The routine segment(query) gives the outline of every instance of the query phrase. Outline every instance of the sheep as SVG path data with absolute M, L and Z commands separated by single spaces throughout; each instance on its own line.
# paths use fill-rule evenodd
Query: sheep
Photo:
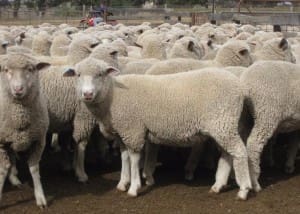
M 245 85 L 248 89 L 247 95 L 247 105 L 254 119 L 254 126 L 247 140 L 247 148 L 249 159 L 249 165 L 252 184 L 255 191 L 258 192 L 262 189 L 258 180 L 260 173 L 260 156 L 264 147 L 272 136 L 282 132 L 289 132 L 298 129 L 299 118 L 298 101 L 299 103 L 298 90 L 298 84 L 300 77 L 299 66 L 288 62 L 274 61 L 258 61 L 248 68 L 240 77 L 241 83 Z
M 11 171 L 9 177 L 10 182 L 18 187 L 21 183 L 17 177 L 17 171 L 15 167 L 15 153 L 21 152 L 28 152 L 28 157 L 27 161 L 33 181 L 36 204 L 41 207 L 45 207 L 47 204 L 40 179 L 39 168 L 39 163 L 45 146 L 46 134 L 49 122 L 46 105 L 42 93 L 39 89 L 38 71 L 50 65 L 46 63 L 38 63 L 35 59 L 24 54 L 8 54 L 6 57 L 1 59 L 0 84 L 0 116 L 1 120 L 0 137 L 0 198 L 2 197 L 3 186 L 10 167 Z M 12 157 L 12 164 L 9 157 Z
M 257 56 L 256 60 L 270 58 L 274 60 L 278 60 L 294 62 L 294 57 L 291 51 L 287 42 L 287 40 L 278 38 L 271 40 L 267 41 L 262 50 L 266 50 Z M 292 135 L 291 139 L 291 143 L 287 146 L 291 148 L 289 150 L 288 148 L 287 157 L 288 157 L 286 163 L 285 171 L 290 173 L 293 172 L 294 168 L 295 155 L 295 143 L 293 143 L 297 140 Z M 243 72 L 247 69 L 246 67 L 236 66 L 231 66 L 224 68 L 239 77 L 241 76 Z M 189 173 L 185 176 L 188 178 L 193 178 L 193 174 L 196 164 L 197 163 L 190 163 L 188 162 L 186 166 L 186 171 Z M 200 152 L 196 152 L 192 151 L 191 156 L 199 156 Z M 272 160 L 272 153 L 271 153 L 267 156 Z M 190 157 L 190 160 L 194 160 L 197 158 L 193 157 Z M 200 150 L 196 148 L 195 148 L 195 150 Z M 192 168 L 190 167 L 188 166 L 192 166 Z
M 222 47 L 214 61 L 202 61 L 190 59 L 176 59 L 163 61 L 153 65 L 153 66 L 146 71 L 146 74 L 158 75 L 159 74 L 168 74 L 180 72 L 185 72 L 201 68 L 208 67 L 217 66 L 221 67 L 226 66 L 232 66 L 227 69 L 236 75 L 238 75 L 244 70 L 242 66 L 239 66 L 240 65 L 248 66 L 252 63 L 252 59 L 249 52 L 250 52 L 249 47 L 243 42 L 238 42 L 235 44 L 231 42 Z M 187 180 L 193 180 L 193 173 L 196 168 L 197 164 L 197 158 L 194 156 L 199 156 L 200 151 L 203 146 L 201 148 L 197 148 L 197 144 L 192 148 L 192 152 L 187 163 L 185 167 L 186 174 L 185 176 Z M 155 162 L 156 154 L 154 149 L 152 156 L 152 160 L 149 161 L 150 163 Z M 150 178 L 149 184 L 153 183 L 152 178 Z M 153 173 L 154 169 L 149 169 L 149 171 Z M 149 167 L 145 165 L 145 169 Z M 236 65 L 239 68 L 234 68 Z M 153 167 L 156 164 L 152 164 Z M 196 160 L 196 162 L 193 161 Z
M 294 63 L 296 63 L 296 59 L 292 52 L 291 48 L 288 42 L 285 38 L 275 38 L 265 42 L 263 46 L 260 50 L 255 52 L 252 57 L 255 61 L 258 60 L 275 60 L 288 61 Z
M 87 57 L 88 57 L 95 47 L 99 44 L 98 40 L 90 36 L 86 35 L 82 36 L 79 36 L 73 39 L 69 47 L 68 53 L 67 56 L 61 57 L 57 57 L 39 56 L 38 59 L 42 61 L 45 61 L 55 66 L 71 65 L 75 65 L 78 62 Z
M 235 38 L 235 39 L 240 40 L 246 40 L 252 36 L 252 34 L 251 33 L 243 32 L 241 33 L 239 33 Z
M 170 50 L 168 54 L 168 58 L 186 58 L 201 59 L 204 55 L 203 51 L 198 44 L 198 43 L 195 38 L 189 37 L 183 37 L 175 42 L 173 46 Z
M 227 43 L 219 50 L 215 59 L 213 60 L 202 61 L 190 59 L 180 59 L 182 58 L 175 59 L 171 59 L 159 62 L 150 67 L 145 74 L 168 74 L 180 72 L 186 72 L 186 71 L 198 69 L 206 67 L 214 67 L 237 66 L 242 66 L 246 67 L 252 64 L 252 59 L 250 55 L 250 48 L 245 42 L 241 41 L 233 41 Z
M 15 39 L 15 44 L 21 46 L 26 47 L 32 49 L 33 37 L 32 35 L 26 32 L 23 32 L 19 34 Z
M 7 48 L 7 53 L 24 53 L 33 55 L 32 54 L 32 50 L 23 46 L 11 46 Z
M 82 36 L 80 37 L 72 40 L 72 41 L 70 45 L 67 57 L 67 60 L 68 64 L 74 65 L 83 59 L 89 56 L 89 55 L 92 51 L 99 43 L 100 42 L 96 39 L 90 36 Z
M 257 28 L 251 25 L 247 24 L 246 25 L 242 25 L 239 29 L 240 30 L 243 32 L 252 34 L 256 34 L 255 33 L 257 30 Z
M 146 137 L 153 143 L 160 143 L 159 139 L 164 139 L 164 142 L 179 146 L 185 146 L 207 136 L 213 136 L 224 150 L 220 163 L 230 168 L 232 158 L 238 184 L 240 188 L 238 195 L 239 199 L 245 200 L 251 187 L 248 168 L 248 159 L 245 147 L 238 133 L 238 122 L 243 108 L 244 96 L 244 90 L 237 77 L 222 69 L 208 69 L 199 71 L 169 75 L 154 76 L 146 75 L 123 75 L 112 78 L 111 75 L 116 72 L 115 68 L 109 66 L 105 63 L 92 58 L 87 58 L 76 65 L 76 69 L 69 69 L 63 76 L 71 76 L 80 75 L 77 87 L 79 98 L 84 101 L 87 107 L 101 124 L 103 134 L 110 136 L 115 132 L 122 138 L 121 151 L 122 163 L 121 178 L 117 188 L 124 191 L 132 178 L 128 194 L 132 196 L 137 196 L 138 191 L 141 186 L 139 172 L 139 166 L 140 152 L 144 145 Z M 216 177 L 216 182 L 211 190 L 218 193 L 225 184 L 223 181 L 228 175 L 218 171 Z M 155 102 L 155 108 L 151 107 Z M 187 104 L 191 108 L 186 108 Z M 190 87 L 194 88 L 191 92 Z
M 162 42 L 162 38 L 163 36 L 159 34 L 158 35 L 156 34 L 150 33 L 152 34 L 145 35 L 141 40 L 137 42 L 138 45 L 142 47 L 142 49 L 141 54 L 143 58 L 156 58 L 161 60 L 162 59 L 166 59 L 166 55 L 165 46 L 167 45 Z
M 95 47 L 90 55 L 91 57 L 102 60 L 106 61 L 106 62 L 112 66 L 117 68 L 119 67 L 118 62 L 118 49 L 114 46 L 110 44 L 101 44 L 96 47 Z
M 50 49 L 52 41 L 52 40 L 50 36 L 47 32 L 43 31 L 42 30 L 39 34 L 33 37 L 32 46 L 33 54 L 38 55 L 50 56 Z
M 84 105 L 83 105 L 76 99 L 75 82 L 73 79 L 65 79 L 61 77 L 66 67 L 51 67 L 46 71 L 42 72 L 40 76 L 41 88 L 45 95 L 50 122 L 49 127 L 49 133 L 54 133 L 71 132 L 73 129 L 72 135 L 76 143 L 74 158 L 74 169 L 79 182 L 86 182 L 88 178 L 84 168 L 84 156 L 85 148 L 92 132 L 97 123 L 96 121 L 89 112 Z
M 69 46 L 72 40 L 68 35 L 69 34 L 59 34 L 53 38 L 52 44 L 50 48 L 50 55 L 53 56 L 66 56 L 68 52 Z
M 153 59 L 149 58 L 147 59 L 141 59 L 130 62 L 125 65 L 125 66 L 122 70 L 122 74 L 145 74 L 145 73 L 151 66 L 160 61 L 157 59 Z
M 115 40 L 110 44 L 113 46 L 117 49 L 119 55 L 122 56 L 126 57 L 128 56 L 127 45 L 124 41 L 123 39 L 119 38 Z
M 50 118 L 49 133 L 60 133 L 74 130 L 72 134 L 74 139 L 77 144 L 75 153 L 74 154 L 74 169 L 77 177 L 80 182 L 86 182 L 88 178 L 84 168 L 84 161 L 85 149 L 92 132 L 97 127 L 97 122 L 81 103 L 73 95 L 75 94 L 74 85 L 74 81 L 65 79 L 61 79 L 64 70 L 67 66 L 57 66 L 59 67 L 51 66 L 47 72 L 43 72 L 40 77 L 42 85 L 41 87 L 45 94 Z M 108 63 L 113 66 L 118 66 L 117 53 L 114 48 L 107 44 L 101 44 L 94 50 L 91 56 L 105 60 Z

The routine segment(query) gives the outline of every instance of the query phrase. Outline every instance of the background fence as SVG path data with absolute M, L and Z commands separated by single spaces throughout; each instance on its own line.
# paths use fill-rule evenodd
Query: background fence
M 278 12 L 273 9 L 275 8 L 251 8 L 252 12 L 244 10 L 240 13 L 235 12 L 235 9 L 231 8 L 217 8 L 216 12 L 213 16 L 210 8 L 197 7 L 191 8 L 186 8 L 182 7 L 178 8 L 156 8 L 152 9 L 134 8 L 125 8 L 112 8 L 108 10 L 114 14 L 108 18 L 111 20 L 117 20 L 117 22 L 132 25 L 139 24 L 146 21 L 156 25 L 167 22 L 172 24 L 179 21 L 191 25 L 200 25 L 213 19 L 219 24 L 226 22 L 230 22 L 233 20 L 239 20 L 242 24 L 267 25 L 273 25 L 277 24 L 282 26 L 282 29 L 298 29 L 292 26 L 300 26 L 300 8 L 294 6 L 292 13 L 287 6 L 286 10 Z M 7 7 L 0 7 L 0 24 L 5 25 L 16 25 L 20 24 L 25 25 L 37 25 L 46 22 L 56 24 L 67 23 L 75 26 L 79 26 L 80 20 L 86 16 L 91 7 L 65 7 L 47 8 L 43 13 L 31 9 L 31 10 L 24 7 L 19 9 L 18 17 L 14 17 L 14 11 Z

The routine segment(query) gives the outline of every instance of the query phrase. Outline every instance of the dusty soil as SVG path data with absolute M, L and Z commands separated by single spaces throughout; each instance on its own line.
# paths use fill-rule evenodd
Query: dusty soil
M 24 184 L 20 189 L 12 187 L 8 182 L 5 185 L 2 201 L 0 205 L 0 214 L 26 213 L 30 214 L 39 213 L 53 213 L 57 214 L 70 213 L 90 214 L 95 213 L 208 213 L 212 214 L 217 213 L 300 213 L 300 159 L 297 160 L 297 171 L 292 175 L 285 175 L 282 171 L 280 164 L 274 169 L 264 169 L 261 181 L 264 188 L 262 192 L 256 195 L 251 193 L 249 200 L 244 202 L 234 200 L 237 192 L 237 186 L 232 182 L 228 189 L 219 195 L 209 194 L 208 192 L 214 180 L 214 172 L 200 168 L 197 171 L 195 181 L 189 183 L 184 180 L 183 167 L 183 161 L 175 155 L 168 157 L 162 166 L 158 167 L 155 175 L 156 183 L 154 187 L 149 188 L 144 186 L 138 198 L 130 198 L 126 193 L 118 192 L 115 188 L 118 182 L 120 165 L 118 158 L 109 164 L 104 164 L 98 161 L 93 163 L 87 164 L 87 170 L 90 179 L 88 184 L 79 184 L 72 173 L 62 173 L 58 164 L 46 164 L 44 160 L 41 164 L 41 170 L 42 180 L 49 205 L 47 209 L 43 211 L 36 207 L 31 183 L 31 179 L 27 169 L 21 163 L 20 177 Z

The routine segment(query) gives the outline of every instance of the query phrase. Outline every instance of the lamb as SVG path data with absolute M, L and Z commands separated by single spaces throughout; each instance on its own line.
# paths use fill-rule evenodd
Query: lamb
M 299 115 L 298 103 L 299 103 L 298 83 L 300 79 L 299 66 L 288 62 L 272 61 L 259 61 L 248 68 L 240 77 L 242 83 L 248 88 L 247 99 L 247 104 L 254 119 L 254 126 L 247 140 L 247 149 L 249 157 L 249 161 L 250 173 L 253 187 L 256 192 L 260 191 L 261 187 L 258 181 L 260 173 L 260 156 L 264 147 L 272 136 L 282 132 L 289 132 L 298 129 L 298 125 L 300 120 Z
M 110 44 L 112 45 L 116 48 L 120 56 L 128 57 L 126 56 L 128 56 L 127 45 L 121 38 L 119 38 L 115 40 Z
M 7 53 L 20 53 L 31 54 L 32 56 L 32 50 L 23 46 L 11 46 L 7 48 Z
M 77 87 L 79 98 L 84 101 L 87 107 L 100 122 L 104 135 L 110 136 L 117 133 L 123 141 L 121 145 L 122 168 L 120 181 L 117 187 L 120 190 L 125 191 L 131 176 L 131 184 L 127 194 L 137 196 L 138 191 L 141 186 L 139 172 L 140 153 L 147 139 L 154 143 L 164 142 L 179 146 L 185 146 L 211 135 L 225 151 L 219 164 L 231 168 L 231 159 L 232 157 L 237 182 L 240 187 L 238 198 L 245 200 L 251 187 L 248 168 L 248 159 L 245 147 L 238 133 L 238 121 L 243 108 L 244 96 L 244 90 L 240 83 L 238 78 L 228 72 L 221 69 L 208 69 L 199 71 L 169 75 L 152 76 L 148 75 L 122 75 L 114 78 L 110 76 L 117 71 L 103 62 L 92 58 L 87 58 L 76 65 L 75 71 L 70 68 L 63 76 L 71 76 L 80 75 Z M 216 182 L 212 188 L 213 192 L 219 192 L 224 185 L 223 181 L 228 175 L 218 171 L 216 177 Z M 217 109 L 216 106 L 223 106 Z M 186 108 L 187 104 L 191 108 Z M 190 87 L 194 88 L 191 92 Z
M 188 71 L 202 68 L 207 67 L 214 67 L 237 66 L 242 66 L 246 67 L 252 64 L 252 59 L 250 55 L 250 48 L 245 42 L 241 41 L 233 41 L 227 43 L 219 50 L 215 59 L 213 60 L 202 61 L 190 59 L 180 59 L 182 58 L 165 60 L 155 64 L 147 70 L 146 74 L 168 74 L 180 72 L 184 72 Z
M 148 69 L 153 65 L 158 62 L 160 61 L 157 59 L 147 58 L 149 59 L 141 59 L 130 62 L 125 65 L 125 68 L 122 69 L 122 74 L 145 74 Z
M 285 38 L 275 38 L 265 42 L 262 48 L 258 51 L 254 53 L 252 57 L 255 61 L 258 60 L 277 60 L 286 61 L 294 63 L 296 63 L 296 59 L 292 52 L 291 48 L 288 42 Z
M 41 79 L 42 87 L 47 101 L 50 120 L 49 132 L 54 133 L 71 132 L 73 128 L 72 136 L 77 144 L 74 156 L 74 167 L 76 175 L 80 182 L 86 182 L 88 178 L 84 168 L 85 150 L 93 130 L 97 127 L 97 122 L 84 106 L 73 95 L 76 93 L 74 89 L 74 80 L 62 79 L 62 74 L 67 66 L 61 66 L 57 67 L 53 66 L 46 72 L 43 72 L 40 78 Z M 102 44 L 95 48 L 90 57 L 98 57 L 113 66 L 118 66 L 117 53 L 114 48 L 107 44 Z
M 261 52 L 257 55 L 256 60 L 260 60 L 260 59 L 264 60 L 269 58 L 275 60 L 280 60 L 285 61 L 294 62 L 294 57 L 292 53 L 288 43 L 286 39 L 275 38 L 277 39 L 270 40 L 266 42 Z M 294 168 L 294 164 L 296 155 L 295 150 L 296 138 L 293 134 L 293 136 L 291 136 L 291 142 L 292 143 L 288 144 L 287 159 L 286 164 L 285 171 L 289 173 L 293 172 Z M 247 69 L 246 67 L 236 66 L 231 66 L 224 68 L 239 77 L 241 76 L 243 72 Z M 192 163 L 194 164 L 188 162 L 187 164 L 186 171 L 189 173 L 185 176 L 188 178 L 193 178 L 193 173 L 195 169 L 196 163 Z M 200 155 L 195 152 L 190 153 L 195 156 Z M 272 154 L 270 151 L 269 157 L 272 161 Z M 191 160 L 195 160 L 197 158 L 191 157 L 190 158 Z M 189 168 L 189 166 L 191 166 L 194 168 Z M 198 150 L 197 147 L 196 150 Z
M 53 39 L 52 44 L 50 48 L 50 55 L 53 56 L 66 56 L 68 52 L 69 46 L 72 40 L 68 35 L 69 34 L 58 34 L 60 35 L 56 35 Z
M 170 50 L 168 54 L 168 58 L 187 58 L 200 59 L 204 56 L 204 52 L 203 51 L 198 44 L 198 43 L 195 38 L 189 37 L 183 37 L 175 42 L 173 46 Z
M 45 146 L 46 134 L 49 122 L 46 104 L 42 93 L 39 89 L 39 71 L 50 64 L 44 63 L 39 63 L 33 58 L 23 54 L 8 54 L 6 57 L 1 59 L 0 83 L 0 99 L 1 97 L 0 112 L 1 123 L 0 132 L 0 199 L 2 196 L 3 186 L 8 172 L 11 168 L 9 179 L 12 184 L 18 186 L 21 184 L 16 175 L 17 171 L 15 167 L 15 153 L 22 152 L 28 152 L 28 157 L 27 161 L 33 181 L 35 198 L 38 206 L 43 207 L 47 205 L 40 179 L 39 168 L 39 163 Z
M 73 39 L 69 47 L 68 53 L 67 56 L 61 57 L 57 57 L 39 56 L 38 59 L 42 61 L 45 61 L 49 63 L 54 66 L 73 65 L 85 58 L 88 57 L 95 47 L 99 44 L 98 40 L 90 36 L 86 35 L 82 36 L 79 36 Z
M 43 31 L 42 30 L 39 34 L 33 37 L 32 46 L 33 54 L 38 55 L 50 56 L 50 49 L 52 41 L 52 40 L 50 36 L 47 32 Z
M 16 45 L 26 47 L 32 49 L 33 37 L 32 35 L 26 32 L 23 32 L 19 34 L 15 39 L 15 43 Z
M 141 52 L 142 58 L 156 58 L 161 60 L 162 59 L 166 59 L 166 55 L 165 46 L 167 45 L 162 42 L 163 36 L 159 34 L 154 34 L 150 33 L 152 34 L 146 35 L 138 42 L 137 43 L 141 48 L 142 46 L 142 50 Z
M 50 122 L 48 131 L 51 133 L 56 133 L 60 134 L 64 132 L 71 132 L 73 129 L 72 135 L 76 143 L 74 158 L 74 169 L 79 182 L 86 182 L 88 178 L 84 168 L 84 162 L 85 148 L 91 135 L 93 130 L 97 124 L 96 120 L 95 120 L 83 104 L 76 99 L 75 82 L 73 79 L 66 79 L 61 77 L 66 67 L 54 67 L 54 66 L 43 72 L 40 76 L 41 88 L 45 95 Z
M 112 66 L 116 67 L 117 68 L 119 67 L 118 62 L 118 49 L 112 45 L 110 44 L 101 44 L 94 48 L 94 49 L 90 55 L 91 57 L 102 60 L 106 61 L 106 62 Z

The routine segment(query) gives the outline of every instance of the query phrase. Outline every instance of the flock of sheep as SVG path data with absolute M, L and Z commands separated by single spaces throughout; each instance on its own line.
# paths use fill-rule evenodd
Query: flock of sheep
M 226 184 L 233 168 L 235 179 L 239 187 L 237 199 L 246 200 L 250 190 L 259 191 L 260 159 L 264 146 L 279 133 L 299 130 L 300 119 L 300 68 L 297 64 L 300 58 L 300 34 L 296 33 L 287 38 L 280 32 L 263 32 L 258 26 L 230 24 L 217 25 L 207 24 L 190 27 L 180 23 L 174 25 L 166 24 L 151 28 L 150 22 L 135 26 L 101 24 L 95 27 L 82 30 L 64 24 L 57 26 L 44 23 L 37 28 L 30 26 L 0 26 L 0 121 L 0 199 L 6 176 L 12 185 L 17 186 L 21 184 L 17 176 L 16 161 L 16 153 L 25 152 L 34 186 L 34 191 L 37 205 L 43 207 L 47 205 L 40 179 L 39 163 L 46 144 L 46 133 L 52 135 L 52 147 L 58 147 L 58 142 L 64 135 L 64 144 L 71 144 L 73 138 L 75 145 L 73 167 L 80 183 L 89 180 L 84 168 L 85 150 L 94 130 L 98 129 L 104 137 L 99 144 L 104 145 L 111 143 L 116 147 L 120 147 L 122 164 L 120 180 L 116 188 L 136 197 L 141 186 L 140 171 L 141 156 L 143 156 L 143 175 L 147 185 L 154 185 L 153 173 L 157 164 L 157 156 L 160 144 L 175 147 L 192 147 L 185 169 L 187 179 L 192 180 L 200 157 L 203 151 L 211 147 L 207 156 L 214 157 L 217 151 L 221 152 L 217 167 L 215 181 L 210 192 L 219 193 Z M 300 140 L 298 133 L 293 132 L 288 141 L 286 168 L 287 173 L 293 173 Z M 62 150 L 69 146 L 63 145 Z

